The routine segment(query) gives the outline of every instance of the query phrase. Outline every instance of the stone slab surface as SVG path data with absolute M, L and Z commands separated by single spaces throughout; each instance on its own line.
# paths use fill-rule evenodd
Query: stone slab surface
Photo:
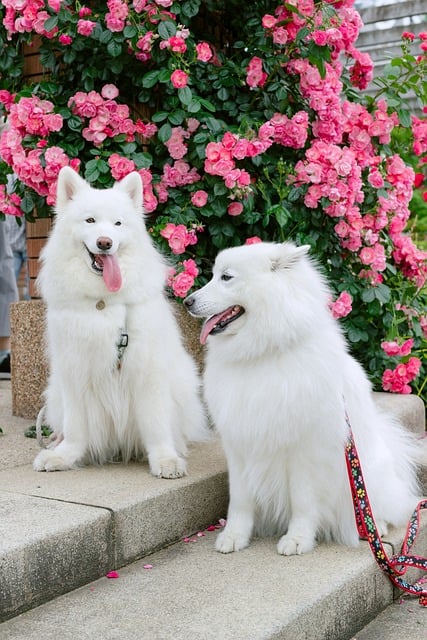
M 50 474 L 33 472 L 31 464 L 39 446 L 23 434 L 32 421 L 12 416 L 10 382 L 0 381 L 0 495 L 0 620 L 47 602 L 0 625 L 0 639 L 73 638 L 148 638 L 155 640 L 204 638 L 234 639 L 347 640 L 392 602 L 392 586 L 376 567 L 365 542 L 355 551 L 332 545 L 322 546 L 307 556 L 282 559 L 275 551 L 275 539 L 257 540 L 244 552 L 224 556 L 213 551 L 213 535 L 209 533 L 188 543 L 176 542 L 225 516 L 228 498 L 225 460 L 218 440 L 192 447 L 189 459 L 189 476 L 175 481 L 152 478 L 145 464 L 111 465 Z M 380 394 L 377 400 L 421 435 L 424 428 L 424 408 L 421 401 Z M 397 552 L 404 531 L 391 532 L 390 545 Z M 116 567 L 121 575 L 118 580 L 97 579 Z M 420 553 L 427 549 L 427 524 L 423 524 Z M 151 570 L 143 569 L 146 563 L 154 564 Z M 142 561 L 132 562 L 154 552 Z
M 382 612 L 370 623 L 353 637 L 352 640 L 425 640 L 427 637 L 427 607 L 420 607 L 415 600 L 403 597 L 398 599 L 394 604 L 390 605 Z
M 0 490 L 0 620 L 51 599 L 62 593 L 86 583 L 96 575 L 102 575 L 108 570 L 112 557 L 111 517 L 107 510 L 92 508 L 80 505 L 11 494 Z
M 332 545 L 321 545 L 311 554 L 286 558 L 278 555 L 275 549 L 276 540 L 270 538 L 254 541 L 248 549 L 234 554 L 223 555 L 213 551 L 215 533 L 206 532 L 203 537 L 194 536 L 194 542 L 181 542 L 119 570 L 119 578 L 114 580 L 103 578 L 0 625 L 0 637 L 4 640 L 57 640 L 90 639 L 161 640 L 347 640 L 380 611 L 392 603 L 393 591 L 391 584 L 376 566 L 366 543 L 354 550 Z M 403 531 L 394 531 L 391 539 L 395 546 L 403 535 Z M 425 521 L 422 543 L 427 541 L 427 525 Z M 411 640 L 422 640 L 423 636 L 401 636 Z M 420 606 L 413 600 L 413 608 Z

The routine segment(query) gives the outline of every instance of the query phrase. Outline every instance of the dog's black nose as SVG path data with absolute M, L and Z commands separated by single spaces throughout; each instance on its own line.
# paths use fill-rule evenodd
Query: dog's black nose
M 183 300 L 183 304 L 188 308 L 189 308 L 193 305 L 194 301 L 194 299 L 191 295 L 189 296 Z
M 99 237 L 96 242 L 98 248 L 102 251 L 106 251 L 112 248 L 113 242 L 111 238 L 107 237 Z

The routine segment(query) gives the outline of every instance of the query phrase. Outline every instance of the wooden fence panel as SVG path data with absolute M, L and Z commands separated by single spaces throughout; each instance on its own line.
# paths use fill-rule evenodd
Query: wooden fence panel
M 359 35 L 356 45 L 359 50 L 369 53 L 374 63 L 374 78 L 383 74 L 384 68 L 392 58 L 397 57 L 401 54 L 401 39 L 404 31 L 413 32 L 417 37 L 419 33 L 427 31 L 427 0 L 389 0 L 389 3 L 381 6 L 372 6 L 358 9 L 364 24 Z M 418 41 L 408 43 L 411 52 L 416 58 L 421 52 Z M 421 105 L 417 104 L 415 96 L 407 95 L 408 100 L 414 110 L 418 110 Z M 377 90 L 374 83 L 365 92 L 373 96 Z

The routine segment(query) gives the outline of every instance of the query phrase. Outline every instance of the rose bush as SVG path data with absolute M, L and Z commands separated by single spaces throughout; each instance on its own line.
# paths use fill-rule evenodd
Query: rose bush
M 371 57 L 357 49 L 357 36 L 363 24 L 351 0 L 255 0 L 245 5 L 244 21 L 240 0 L 119 0 L 76 2 L 69 0 L 1 0 L 0 41 L 1 105 L 9 125 L 0 138 L 3 182 L 10 171 L 17 175 L 14 194 L 0 189 L 0 211 L 7 215 L 46 216 L 54 203 L 57 174 L 62 165 L 71 165 L 96 187 L 106 187 L 135 169 L 142 177 L 148 225 L 153 238 L 174 263 L 167 284 L 178 299 L 184 297 L 193 286 L 205 283 L 216 252 L 224 247 L 263 239 L 280 241 L 287 238 L 309 244 L 328 277 L 335 295 L 330 310 L 341 319 L 354 354 L 365 365 L 376 387 L 405 394 L 413 390 L 425 395 L 426 255 L 414 243 L 407 230 L 415 171 L 402 157 L 416 159 L 419 189 L 424 181 L 427 138 L 426 104 L 427 34 L 403 33 L 401 57 L 391 60 L 384 77 L 375 81 L 379 90 L 375 98 L 361 93 L 373 79 Z M 43 77 L 29 86 L 24 73 L 24 46 L 38 50 Z M 404 98 L 409 89 L 419 97 L 419 113 L 411 115 Z M 409 51 L 414 42 L 418 45 L 417 57 Z

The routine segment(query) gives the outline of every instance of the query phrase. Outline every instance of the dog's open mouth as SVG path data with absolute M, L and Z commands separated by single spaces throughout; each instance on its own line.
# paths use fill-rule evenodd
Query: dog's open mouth
M 218 314 L 216 314 L 207 319 L 202 328 L 200 339 L 201 344 L 205 344 L 208 336 L 220 333 L 230 324 L 245 313 L 245 309 L 239 305 L 235 305 L 228 308 L 224 311 Z
M 111 292 L 116 292 L 121 288 L 122 280 L 120 268 L 116 254 L 108 254 L 104 253 L 96 254 L 92 253 L 88 248 L 87 250 L 90 257 L 92 270 L 96 273 L 103 276 L 103 279 L 107 288 Z

